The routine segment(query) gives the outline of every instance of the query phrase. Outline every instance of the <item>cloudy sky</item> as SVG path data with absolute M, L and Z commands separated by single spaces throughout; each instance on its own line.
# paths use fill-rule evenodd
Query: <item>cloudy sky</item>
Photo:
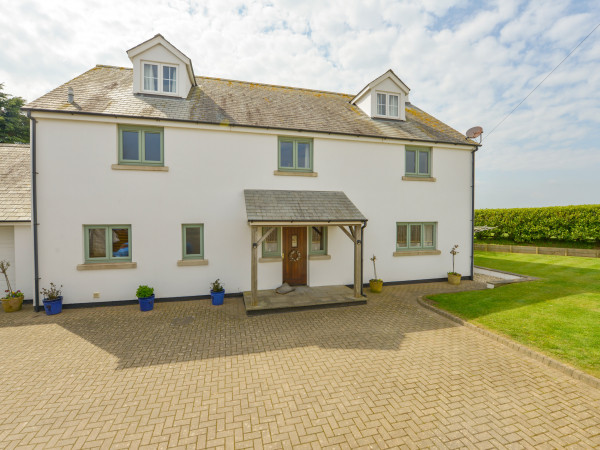
M 195 74 L 357 94 L 362 87 L 391 67 L 411 89 L 411 102 L 462 132 L 477 124 L 484 128 L 483 146 L 477 154 L 477 208 L 538 206 L 600 203 L 600 27 L 493 133 L 489 133 L 576 45 L 600 23 L 600 3 L 596 0 L 500 0 L 496 1 L 442 0 L 373 1 L 365 0 L 283 0 L 261 1 L 221 0 L 0 0 L 0 79 L 5 92 L 32 100 L 99 63 L 131 67 L 125 51 L 159 32 L 193 60 Z

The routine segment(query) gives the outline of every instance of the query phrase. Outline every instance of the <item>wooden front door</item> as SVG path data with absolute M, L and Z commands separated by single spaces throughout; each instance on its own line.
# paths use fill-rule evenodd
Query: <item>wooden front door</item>
M 290 285 L 307 285 L 307 231 L 306 227 L 283 227 L 282 232 L 283 266 L 283 282 L 287 282 Z

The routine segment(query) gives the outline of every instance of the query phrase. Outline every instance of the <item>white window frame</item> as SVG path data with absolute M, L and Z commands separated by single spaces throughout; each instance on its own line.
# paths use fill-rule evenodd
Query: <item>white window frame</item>
M 179 88 L 180 90 L 179 81 L 179 65 L 175 64 L 163 63 L 152 61 L 143 60 L 140 62 L 141 66 L 141 70 L 140 91 L 144 93 L 164 95 L 175 96 L 179 96 Z M 144 84 L 144 67 L 146 64 L 158 66 L 158 90 L 149 90 L 145 89 Z M 176 89 L 175 92 L 163 91 L 163 67 L 175 68 L 175 85 Z
M 375 116 L 379 117 L 383 117 L 397 119 L 401 119 L 401 114 L 400 110 L 402 106 L 402 101 L 401 94 L 397 93 L 390 93 L 386 92 L 376 91 L 375 94 L 375 112 L 376 112 Z M 396 97 L 397 99 L 398 111 L 398 115 L 390 115 L 390 97 Z M 378 95 L 385 95 L 385 114 L 379 114 L 379 102 Z

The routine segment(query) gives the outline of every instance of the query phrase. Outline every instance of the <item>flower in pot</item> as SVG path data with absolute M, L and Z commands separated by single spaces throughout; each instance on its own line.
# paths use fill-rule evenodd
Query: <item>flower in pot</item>
M 139 301 L 140 311 L 149 311 L 153 309 L 155 297 L 154 292 L 154 288 L 150 287 L 146 285 L 141 285 L 137 288 L 136 295 Z
M 210 284 L 211 290 L 210 288 L 211 300 L 213 305 L 222 305 L 224 301 L 225 290 L 223 285 L 220 283 L 220 279 L 218 279 Z
M 61 295 L 63 286 L 57 287 L 54 283 L 50 283 L 50 289 L 42 288 L 40 292 L 43 297 L 43 302 L 45 311 L 47 315 L 53 315 L 62 312 L 62 306 L 63 296 Z
M 373 262 L 374 270 L 374 279 L 371 279 L 369 283 L 371 292 L 376 293 L 381 293 L 383 286 L 383 281 L 377 277 L 376 268 L 376 256 L 374 255 L 369 259 Z
M 3 259 L 0 263 L 0 272 L 4 275 L 7 287 L 6 294 L 2 299 L 2 305 L 5 312 L 14 312 L 20 310 L 22 306 L 24 295 L 20 290 L 13 291 L 8 278 L 7 272 L 10 265 L 9 261 Z
M 461 280 L 461 274 L 455 272 L 455 257 L 459 252 L 457 251 L 458 245 L 454 245 L 450 252 L 452 255 L 452 272 L 448 272 L 448 282 L 453 285 L 459 285 Z

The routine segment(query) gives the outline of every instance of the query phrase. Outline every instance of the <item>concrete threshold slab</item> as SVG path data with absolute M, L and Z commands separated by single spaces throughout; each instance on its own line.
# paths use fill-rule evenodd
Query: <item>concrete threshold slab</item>
M 313 309 L 317 308 L 346 306 L 366 304 L 367 300 L 366 297 L 356 299 L 353 296 L 353 290 L 344 285 L 338 286 L 322 286 L 316 287 L 300 286 L 296 286 L 294 291 L 287 294 L 279 294 L 272 290 L 259 290 L 256 304 L 252 305 L 251 294 L 249 291 L 243 293 L 245 309 L 248 315 L 272 312 L 280 312 L 299 309 Z
M 508 284 L 532 281 L 539 280 L 540 278 L 509 272 L 478 266 L 474 266 L 474 273 L 479 274 L 485 275 L 498 278 L 500 280 L 494 281 L 487 281 L 487 288 L 491 288 Z

